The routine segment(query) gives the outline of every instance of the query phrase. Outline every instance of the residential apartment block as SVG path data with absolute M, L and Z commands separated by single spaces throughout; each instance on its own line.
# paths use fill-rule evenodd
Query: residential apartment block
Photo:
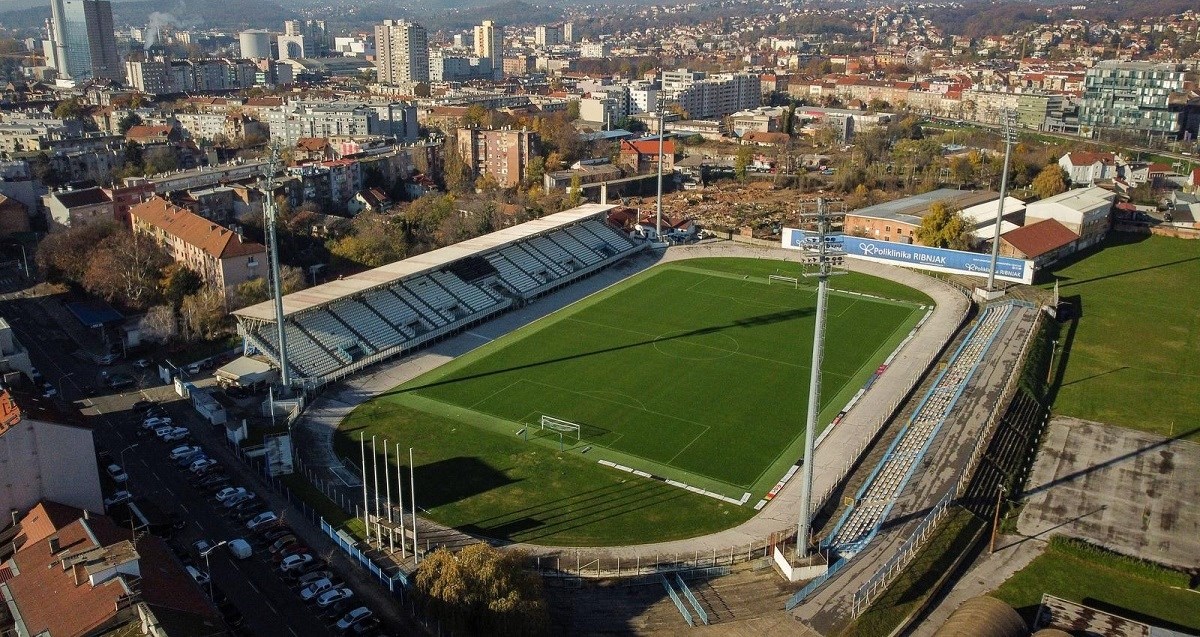
M 525 176 L 526 163 L 537 153 L 538 135 L 532 131 L 521 129 L 484 130 L 471 128 L 460 128 L 457 132 L 458 151 L 474 175 L 479 176 L 490 174 L 503 187 L 507 188 L 517 186 Z
M 151 237 L 176 262 L 198 274 L 209 285 L 227 294 L 229 289 L 247 281 L 266 275 L 266 253 L 263 245 L 245 238 L 240 234 L 158 197 L 131 207 L 130 213 L 134 232 Z
M 1116 129 L 1175 139 L 1195 138 L 1200 130 L 1200 99 L 1189 97 L 1185 86 L 1187 71 L 1185 65 L 1162 63 L 1102 61 L 1086 71 L 1083 99 L 1079 111 L 1080 125 L 1084 132 L 1096 134 L 1105 129 Z
M 375 37 L 377 52 L 378 79 L 380 83 L 388 85 L 398 85 L 429 81 L 429 53 L 427 33 L 424 27 L 416 23 L 403 20 L 385 20 L 383 24 L 375 26 Z
M 102 512 L 104 508 L 92 430 L 82 419 L 78 412 L 61 407 L 55 400 L 43 398 L 33 390 L 31 383 L 15 383 L 0 392 L 0 473 L 4 478 L 0 493 L 0 506 L 5 511 L 28 511 L 40 501 L 48 499 L 91 511 Z

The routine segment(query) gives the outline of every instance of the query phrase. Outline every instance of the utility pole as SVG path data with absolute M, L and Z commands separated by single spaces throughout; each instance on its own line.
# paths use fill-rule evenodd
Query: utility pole
M 1002 172 L 996 223 L 993 240 L 992 251 L 987 287 L 987 292 L 993 292 L 995 288 L 995 281 L 1005 201 L 1007 194 L 1007 186 L 1012 146 L 1016 136 L 1015 127 L 1015 113 L 1007 109 L 1003 112 L 1004 124 L 1003 132 L 1005 140 L 1005 154 Z
M 830 276 L 847 274 L 840 230 L 834 231 L 835 220 L 838 226 L 844 224 L 845 211 L 829 214 L 826 201 L 820 197 L 816 202 L 816 212 L 800 212 L 801 225 L 806 234 L 801 246 L 803 253 L 801 262 L 813 270 L 805 273 L 805 277 L 815 277 L 818 281 L 817 306 L 810 374 L 802 472 L 801 508 L 798 523 L 796 557 L 800 559 L 808 557 L 812 517 L 815 432 L 818 425 L 821 375 L 827 310 L 828 280 Z
M 278 211 L 274 198 L 273 189 L 274 179 L 279 160 L 278 146 L 272 148 L 271 158 L 267 165 L 266 181 L 263 189 L 264 201 L 264 224 L 268 244 L 272 286 L 278 342 L 278 356 L 281 374 L 282 391 L 284 396 L 290 395 L 291 378 L 288 360 L 284 311 L 283 311 L 281 271 L 279 261 L 277 232 L 276 228 Z

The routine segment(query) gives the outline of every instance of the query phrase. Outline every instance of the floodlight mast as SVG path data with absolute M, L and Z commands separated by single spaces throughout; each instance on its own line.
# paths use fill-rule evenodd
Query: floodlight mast
M 287 352 L 287 344 L 283 310 L 281 272 L 279 260 L 277 233 L 276 229 L 278 212 L 273 193 L 274 178 L 277 170 L 279 159 L 278 146 L 274 146 L 266 169 L 267 173 L 263 189 L 264 201 L 264 223 L 269 252 L 270 268 L 278 344 L 278 355 L 281 373 L 281 381 L 285 396 L 290 392 L 291 380 Z
M 1015 113 L 1007 109 L 1003 112 L 1004 124 L 1003 133 L 1005 141 L 1005 151 L 995 230 L 993 239 L 991 259 L 988 277 L 987 290 L 990 292 L 995 290 L 995 281 L 1005 201 L 1007 194 L 1007 185 L 1012 146 L 1016 138 L 1015 123 Z
M 657 179 L 656 212 L 656 234 L 655 241 L 662 243 L 662 207 L 663 183 L 664 130 L 665 111 L 660 108 L 658 114 L 658 138 Z
M 844 222 L 845 210 L 834 213 L 829 212 L 827 203 L 822 197 L 816 200 L 816 212 L 800 212 L 801 226 L 809 225 L 815 229 L 805 237 L 801 244 L 804 251 L 802 263 L 813 268 L 813 272 L 805 272 L 804 276 L 817 278 L 818 284 L 816 319 L 813 342 L 802 470 L 801 505 L 798 524 L 796 558 L 805 558 L 809 556 L 809 541 L 811 533 L 815 434 L 819 413 L 821 370 L 824 346 L 827 309 L 828 280 L 830 276 L 846 274 L 845 265 L 845 253 L 841 246 L 840 232 L 833 231 L 834 221 Z

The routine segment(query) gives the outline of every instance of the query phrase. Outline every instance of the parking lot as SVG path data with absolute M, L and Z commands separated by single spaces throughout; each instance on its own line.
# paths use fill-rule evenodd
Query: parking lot
M 372 611 L 361 609 L 352 618 L 363 631 L 343 630 L 337 624 L 346 614 L 364 606 L 355 589 L 344 584 L 338 573 L 347 573 L 346 562 L 329 567 L 332 556 L 306 547 L 304 540 L 290 530 L 288 510 L 260 492 L 252 469 L 232 459 L 231 451 L 221 446 L 220 431 L 198 420 L 188 404 L 176 396 L 171 387 L 159 385 L 151 370 L 140 369 L 124 360 L 105 365 L 69 353 L 76 348 L 34 301 L 22 299 L 5 304 L 4 312 L 47 383 L 55 389 L 57 399 L 76 403 L 92 420 L 98 450 L 102 485 L 111 516 L 136 527 L 148 522 L 151 531 L 169 538 L 173 550 L 225 615 L 235 634 L 311 636 L 338 634 L 380 634 Z M 129 391 L 109 394 L 110 389 L 94 384 L 119 373 L 136 379 Z M 311 581 L 321 581 L 309 600 L 302 599 L 302 592 Z M 244 489 L 237 497 L 222 489 Z M 280 572 L 285 559 L 289 572 Z

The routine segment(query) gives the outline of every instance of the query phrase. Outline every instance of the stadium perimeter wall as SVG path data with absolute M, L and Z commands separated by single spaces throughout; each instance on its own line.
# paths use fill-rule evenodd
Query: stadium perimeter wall
M 655 265 L 701 257 L 736 257 L 794 261 L 797 255 L 774 244 L 761 247 L 726 241 L 715 241 L 634 255 L 595 276 L 559 290 L 529 305 L 408 357 L 379 365 L 327 389 L 296 424 L 301 461 L 311 477 L 338 484 L 347 472 L 332 447 L 338 425 L 355 407 L 472 349 Z M 941 281 L 910 270 L 864 261 L 848 260 L 851 271 L 877 276 L 920 290 L 933 298 L 936 306 L 926 322 L 895 352 L 892 364 L 835 427 L 828 429 L 815 453 L 817 510 L 825 503 L 884 425 L 890 420 L 969 315 L 970 301 L 957 289 Z M 515 545 L 529 552 L 546 575 L 603 576 L 645 574 L 650 568 L 699 568 L 733 563 L 764 555 L 771 538 L 794 532 L 800 503 L 800 481 L 791 479 L 757 515 L 740 525 L 707 536 L 650 544 L 592 548 Z M 419 526 L 421 536 L 437 543 L 455 546 L 476 541 L 471 537 L 422 519 Z

